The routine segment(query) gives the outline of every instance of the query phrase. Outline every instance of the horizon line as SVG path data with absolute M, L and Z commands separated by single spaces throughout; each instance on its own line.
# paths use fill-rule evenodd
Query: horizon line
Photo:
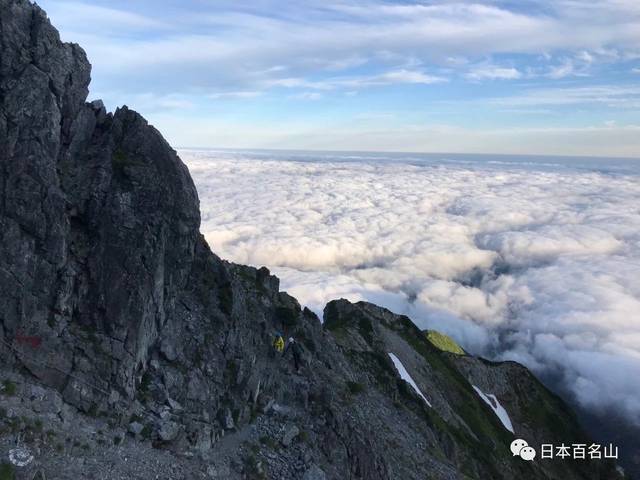
M 531 154 L 517 153 L 485 153 L 477 152 L 473 153 L 467 152 L 407 151 L 379 150 L 359 150 L 307 149 L 277 148 L 233 147 L 214 147 L 210 146 L 206 147 L 192 146 L 174 146 L 174 150 L 202 150 L 221 151 L 270 152 L 309 153 L 333 153 L 356 154 L 381 154 L 404 155 L 444 155 L 467 156 L 490 156 L 511 157 L 534 158 L 562 158 L 573 159 L 606 160 L 640 161 L 640 154 L 637 156 L 613 156 L 591 155 L 544 154 L 532 153 Z

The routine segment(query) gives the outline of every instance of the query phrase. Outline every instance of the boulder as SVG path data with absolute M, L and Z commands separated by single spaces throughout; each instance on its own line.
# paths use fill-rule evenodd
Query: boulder
M 169 442 L 173 440 L 177 437 L 179 433 L 181 428 L 179 424 L 175 422 L 171 421 L 161 421 L 158 431 L 158 436 L 161 440 L 165 442 Z
M 221 424 L 224 429 L 229 430 L 235 428 L 235 424 L 231 410 L 228 408 L 224 408 L 219 411 L 218 418 Z
M 177 412 L 184 410 L 181 404 L 175 400 L 171 398 L 167 398 L 167 404 L 168 404 L 172 411 Z
M 313 466 L 306 471 L 303 476 L 303 480 L 326 480 L 326 475 L 324 471 L 314 464 Z
M 295 438 L 299 435 L 300 431 L 298 427 L 295 425 L 290 424 L 285 427 L 282 438 L 281 443 L 286 447 L 290 446 Z
M 131 433 L 135 436 L 139 436 L 144 428 L 144 426 L 140 423 L 136 421 L 129 423 L 128 427 L 128 431 Z

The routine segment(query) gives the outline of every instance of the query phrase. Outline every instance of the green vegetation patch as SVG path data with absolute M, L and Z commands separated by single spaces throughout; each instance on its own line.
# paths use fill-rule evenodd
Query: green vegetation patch
M 15 471 L 14 467 L 10 464 L 3 461 L 0 465 L 0 480 L 14 480 L 15 478 Z
M 115 170 L 122 171 L 127 167 L 141 166 L 145 163 L 128 155 L 122 149 L 118 148 L 112 155 L 112 165 Z
M 264 435 L 260 437 L 260 443 L 272 449 L 272 450 L 276 450 L 278 447 L 278 442 L 270 436 Z
M 218 291 L 218 295 L 219 307 L 222 312 L 228 315 L 232 314 L 234 301 L 233 293 L 233 289 L 230 281 L 221 286 Z
M 153 428 L 151 424 L 147 423 L 143 428 L 140 434 L 143 439 L 148 440 L 150 439 L 153 433 Z
M 369 345 L 373 345 L 374 338 L 373 335 L 373 326 L 371 320 L 365 317 L 363 317 L 359 320 L 358 325 L 360 333 L 365 340 Z
M 13 382 L 9 380 L 4 380 L 3 383 L 2 393 L 7 396 L 12 396 L 16 394 L 17 388 L 16 384 Z
M 348 381 L 347 386 L 351 394 L 356 395 L 363 392 L 365 390 L 365 386 L 361 383 L 356 382 Z
M 465 355 L 466 353 L 452 338 L 447 335 L 434 330 L 427 330 L 425 333 L 426 338 L 437 348 L 443 351 L 448 352 L 455 354 L 461 355 Z

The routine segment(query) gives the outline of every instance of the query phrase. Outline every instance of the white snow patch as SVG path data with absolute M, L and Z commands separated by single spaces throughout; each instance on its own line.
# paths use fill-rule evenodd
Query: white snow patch
M 415 391 L 427 404 L 430 408 L 432 405 L 428 400 L 423 394 L 400 360 L 392 353 L 387 353 L 392 360 L 402 379 L 411 385 Z
M 19 467 L 23 467 L 28 465 L 35 459 L 31 453 L 27 448 L 23 447 L 17 447 L 9 451 L 9 459 L 12 464 Z
M 473 385 L 472 386 L 474 389 L 483 400 L 484 402 L 488 404 L 498 417 L 502 423 L 504 427 L 512 433 L 515 433 L 509 416 L 506 410 L 502 406 L 497 399 L 495 395 L 491 394 L 484 394 L 477 386 Z

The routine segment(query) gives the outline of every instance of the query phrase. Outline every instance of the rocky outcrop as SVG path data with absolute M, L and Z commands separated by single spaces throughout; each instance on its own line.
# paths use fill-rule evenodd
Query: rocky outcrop
M 565 406 L 518 364 L 492 364 L 464 355 L 454 355 L 436 349 L 409 319 L 369 304 L 337 301 L 326 306 L 324 323 L 279 288 L 279 281 L 266 270 L 227 263 L 212 253 L 199 231 L 198 196 L 186 168 L 161 135 L 138 114 L 124 107 L 108 114 L 100 101 L 86 103 L 90 66 L 80 46 L 62 43 L 41 9 L 26 0 L 0 0 L 0 381 L 0 454 L 18 441 L 37 458 L 18 473 L 26 478 L 85 478 L 87 464 L 98 478 L 261 478 L 314 479 L 617 478 L 610 463 L 529 463 L 511 456 L 508 446 L 513 438 L 471 386 L 496 394 L 511 413 L 516 433 L 531 440 L 561 440 L 563 431 L 571 431 L 571 442 L 584 436 Z M 276 329 L 296 338 L 301 347 L 301 368 L 295 369 L 291 349 L 279 356 L 271 346 Z M 418 395 L 389 354 L 401 362 L 425 396 Z
M 1 338 L 8 341 L 19 335 L 45 338 L 32 362 L 25 353 L 20 362 L 45 383 L 62 391 L 66 399 L 86 410 L 103 401 L 100 392 L 131 397 L 148 359 L 148 353 L 171 314 L 192 267 L 199 226 L 199 209 L 197 195 L 187 169 L 157 131 L 140 116 L 124 107 L 108 115 L 100 102 L 85 103 L 91 67 L 79 46 L 61 43 L 56 32 L 40 9 L 25 2 L 1 1 L 2 57 L 0 76 L 0 163 L 3 175 L 0 220 L 1 243 L 0 302 L 3 306 Z
M 352 304 L 343 299 L 329 303 L 325 309 L 325 327 L 332 332 L 345 356 L 351 360 L 365 391 L 382 390 L 386 396 L 404 404 L 410 399 L 408 417 L 398 422 L 405 432 L 413 428 L 429 450 L 440 450 L 435 456 L 453 459 L 463 473 L 472 478 L 618 478 L 613 465 L 600 462 L 569 462 L 556 459 L 530 463 L 523 462 L 509 453 L 505 456 L 501 445 L 509 444 L 516 438 L 526 439 L 530 445 L 588 443 L 588 437 L 580 428 L 575 416 L 559 398 L 548 390 L 524 367 L 514 362 L 493 362 L 468 355 L 451 353 L 438 348 L 405 316 L 397 315 L 383 308 L 363 302 Z M 388 360 L 389 353 L 394 353 L 427 399 L 428 405 L 406 382 L 399 380 L 392 362 Z M 478 390 L 495 397 L 508 414 L 513 432 L 507 429 L 491 406 L 481 399 Z M 391 414 L 376 426 L 374 420 L 369 422 L 375 432 L 387 425 Z M 414 452 L 407 458 L 396 460 L 404 466 L 418 456 L 418 452 Z M 380 404 L 376 409 L 384 412 L 386 407 Z M 365 405 L 371 406 L 371 400 L 367 398 Z

